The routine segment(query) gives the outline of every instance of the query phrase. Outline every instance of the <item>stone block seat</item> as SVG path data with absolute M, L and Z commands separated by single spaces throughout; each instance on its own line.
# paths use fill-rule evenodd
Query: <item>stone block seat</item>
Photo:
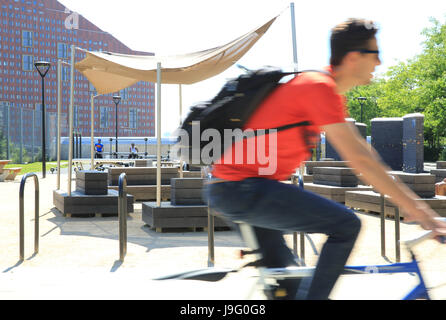
M 342 187 L 358 187 L 359 180 L 355 173 L 349 168 L 337 167 L 314 167 L 313 170 L 313 183 L 316 184 L 328 185 Z
M 95 171 L 76 171 L 76 191 L 89 195 L 106 195 L 108 191 L 108 176 L 107 172 Z
M 107 214 L 114 215 L 118 215 L 118 191 L 114 190 L 108 190 L 108 193 L 104 195 L 87 195 L 79 191 L 72 191 L 70 197 L 67 192 L 60 190 L 53 190 L 53 203 L 58 210 L 65 216 L 78 215 L 102 215 Z M 127 193 L 127 212 L 132 213 L 133 211 L 134 197 Z
M 118 190 L 118 180 L 121 173 L 125 172 L 127 180 L 127 193 L 132 194 L 136 201 L 145 201 L 156 200 L 156 177 L 157 167 L 132 167 L 124 168 L 120 168 L 108 168 L 108 179 L 109 189 Z M 170 200 L 170 179 L 179 177 L 179 168 L 175 167 L 161 167 L 161 199 L 165 201 Z
M 430 169 L 430 174 L 435 176 L 435 182 L 437 183 L 443 181 L 446 177 L 446 169 L 432 169 L 431 171 Z
M 107 214 L 118 215 L 118 191 L 114 190 L 109 190 L 107 185 L 108 179 L 108 173 L 99 171 L 76 171 L 76 188 L 69 196 L 67 192 L 59 190 L 53 191 L 53 203 L 60 212 L 65 216 L 78 215 L 102 215 Z M 129 214 L 133 211 L 134 196 L 127 194 L 127 210 Z
M 428 173 L 410 173 L 399 171 L 390 171 L 389 174 L 396 177 L 404 183 L 421 198 L 430 198 L 435 196 L 435 186 L 436 176 L 432 174 Z
M 348 167 L 349 162 L 347 161 L 342 161 L 326 160 L 322 160 L 320 161 L 305 161 L 304 163 L 306 170 L 306 174 L 311 175 L 313 175 L 313 172 L 314 168 L 319 167 Z
M 361 185 L 358 177 L 352 172 L 350 168 L 344 167 L 313 167 L 313 183 L 305 183 L 304 188 L 309 191 L 313 192 L 331 200 L 341 203 L 345 203 L 345 195 L 347 191 L 353 191 L 358 190 L 365 191 L 372 190 L 373 187 Z
M 195 230 L 208 227 L 208 206 L 204 202 L 201 195 L 204 181 L 206 179 L 198 178 L 175 178 L 171 180 L 171 202 L 161 202 L 160 206 L 157 206 L 156 202 L 143 202 L 142 207 L 142 220 L 150 227 L 158 232 L 180 228 L 183 230 L 186 228 Z M 215 227 L 229 227 L 222 218 L 215 217 L 214 222 Z
M 345 205 L 353 208 L 371 212 L 380 213 L 381 209 L 381 198 L 380 194 L 373 191 L 348 191 L 345 195 Z M 443 217 L 446 217 L 446 196 L 441 196 L 437 195 L 437 196 L 421 199 L 424 201 L 438 214 Z M 386 216 L 393 217 L 395 213 L 395 206 L 390 200 L 390 199 L 387 195 L 385 198 L 385 208 L 384 212 Z M 404 218 L 404 212 L 400 210 L 400 217 Z

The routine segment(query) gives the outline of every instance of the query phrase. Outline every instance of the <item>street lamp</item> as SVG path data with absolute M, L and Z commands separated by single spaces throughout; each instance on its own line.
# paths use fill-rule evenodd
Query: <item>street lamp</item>
M 115 120 L 116 134 L 116 158 L 118 158 L 118 104 L 119 104 L 121 100 L 121 96 L 113 96 L 113 100 L 115 104 L 116 107 L 115 112 L 115 116 L 116 122 Z
M 361 107 L 360 112 L 360 122 L 363 123 L 363 102 L 368 99 L 365 97 L 358 97 L 354 99 L 361 101 L 360 102 Z
M 44 179 L 46 176 L 46 136 L 45 131 L 46 133 L 45 126 L 45 113 L 44 90 L 44 78 L 49 70 L 51 65 L 49 62 L 43 61 L 38 61 L 34 63 L 34 65 L 42 79 L 42 129 L 41 127 L 42 133 L 42 175 Z

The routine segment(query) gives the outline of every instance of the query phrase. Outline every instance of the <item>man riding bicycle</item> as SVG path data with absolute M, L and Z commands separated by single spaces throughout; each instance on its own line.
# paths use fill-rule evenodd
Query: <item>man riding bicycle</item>
M 253 225 L 263 258 L 263 265 L 267 267 L 284 267 L 296 264 L 293 254 L 285 243 L 282 232 L 291 231 L 326 234 L 328 238 L 321 251 L 314 275 L 307 289 L 296 280 L 284 280 L 279 283 L 286 291 L 286 298 L 295 299 L 297 291 L 307 299 L 327 299 L 339 276 L 352 250 L 361 227 L 360 221 L 353 211 L 340 204 L 295 186 L 279 182 L 289 178 L 304 160 L 309 158 L 309 138 L 318 137 L 322 130 L 344 160 L 349 161 L 352 168 L 357 174 L 361 173 L 363 181 L 374 186 L 378 191 L 391 197 L 392 201 L 404 211 L 406 221 L 417 221 L 425 229 L 433 230 L 436 235 L 446 235 L 446 223 L 434 219 L 438 215 L 412 191 L 401 182 L 393 180 L 387 173 L 388 169 L 381 161 L 377 153 L 368 146 L 355 127 L 346 122 L 347 115 L 344 93 L 356 86 L 369 84 L 376 66 L 380 64 L 379 51 L 376 38 L 377 28 L 370 20 L 350 19 L 332 29 L 330 66 L 325 69 L 330 73 L 306 72 L 278 87 L 256 110 L 243 129 L 258 129 L 273 128 L 308 120 L 312 126 L 296 127 L 275 133 L 273 138 L 268 135 L 253 137 L 235 142 L 232 146 L 231 160 L 227 158 L 228 151 L 212 168 L 213 179 L 206 185 L 205 193 L 211 207 L 231 220 L 244 222 Z M 247 161 L 247 152 L 253 152 L 252 145 L 270 150 L 267 164 L 257 153 L 254 163 Z M 243 162 L 236 156 L 240 149 L 244 151 Z

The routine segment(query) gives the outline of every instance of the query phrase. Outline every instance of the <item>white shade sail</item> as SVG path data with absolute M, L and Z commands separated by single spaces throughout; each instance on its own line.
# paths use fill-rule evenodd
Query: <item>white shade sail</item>
M 94 86 L 99 94 L 106 94 L 119 91 L 140 81 L 157 82 L 157 63 L 161 63 L 162 69 L 162 83 L 171 84 L 192 84 L 207 79 L 224 71 L 238 61 L 266 32 L 277 17 L 276 16 L 260 27 L 222 46 L 194 53 L 170 56 L 154 56 L 132 55 L 104 52 L 86 52 L 86 57 L 81 61 L 75 64 L 76 69 L 84 75 Z

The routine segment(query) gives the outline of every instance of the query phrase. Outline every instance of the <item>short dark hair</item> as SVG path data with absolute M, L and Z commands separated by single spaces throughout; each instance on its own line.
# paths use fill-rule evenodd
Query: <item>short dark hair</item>
M 367 42 L 375 37 L 378 29 L 374 23 L 370 20 L 351 18 L 346 21 L 337 25 L 332 29 L 330 38 L 331 52 L 330 65 L 335 66 L 340 65 L 345 55 L 349 52 L 360 49 L 366 49 Z

